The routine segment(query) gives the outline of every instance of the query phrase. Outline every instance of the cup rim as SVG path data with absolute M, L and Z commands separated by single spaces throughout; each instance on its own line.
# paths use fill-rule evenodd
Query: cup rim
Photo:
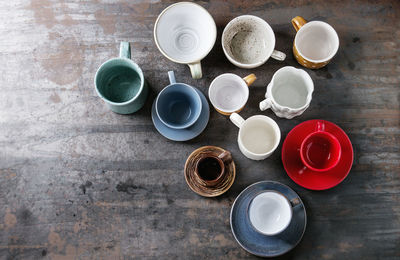
M 314 84 L 312 79 L 310 75 L 305 70 L 291 66 L 284 66 L 276 71 L 273 75 L 273 76 L 270 82 L 267 87 L 267 97 L 271 99 L 274 103 L 274 105 L 280 109 L 281 110 L 288 110 L 293 112 L 297 112 L 307 108 L 310 104 L 312 99 L 312 95 L 314 91 Z M 278 73 L 283 71 L 285 70 L 289 70 L 303 74 L 305 78 L 307 78 L 311 83 L 311 91 L 309 91 L 307 95 L 306 102 L 302 107 L 298 108 L 293 108 L 286 106 L 280 105 L 274 98 L 272 93 L 273 83 L 271 87 L 271 85 L 274 81 Z
M 222 34 L 221 39 L 221 44 L 225 55 L 228 59 L 230 61 L 235 65 L 239 67 L 251 69 L 249 68 L 255 68 L 260 66 L 264 64 L 271 56 L 275 48 L 276 40 L 275 34 L 271 26 L 263 19 L 257 16 L 253 15 L 241 15 L 232 19 L 225 27 Z M 239 62 L 228 54 L 226 50 L 224 45 L 225 41 L 226 33 L 228 27 L 232 26 L 232 24 L 238 20 L 246 19 L 250 19 L 249 18 L 255 19 L 265 25 L 264 29 L 270 31 L 268 32 L 272 32 L 272 44 L 268 55 L 265 56 L 262 61 L 254 63 L 243 63 Z
M 190 64 L 195 63 L 202 60 L 202 59 L 206 57 L 213 48 L 215 44 L 217 36 L 217 27 L 215 23 L 215 21 L 209 12 L 202 6 L 196 3 L 183 1 L 184 2 L 180 2 L 172 4 L 165 8 L 158 16 L 154 25 L 153 34 L 156 45 L 159 50 L 165 57 L 174 62 L 181 64 Z M 191 61 L 187 62 L 185 62 L 177 60 L 166 54 L 159 44 L 157 34 L 157 29 L 159 22 L 160 18 L 171 8 L 175 7 L 183 4 L 189 4 L 197 6 L 195 7 L 200 7 L 209 16 L 213 22 L 214 28 L 213 26 L 213 31 L 212 36 L 210 32 L 210 34 L 213 38 L 211 46 L 209 47 L 207 52 L 200 57 Z
M 139 65 L 134 62 L 130 59 L 121 57 L 115 57 L 117 58 L 112 58 L 102 63 L 95 73 L 94 82 L 96 92 L 100 98 L 102 98 L 105 102 L 114 106 L 123 106 L 129 104 L 138 98 L 141 93 L 143 90 L 145 82 L 144 75 L 142 70 L 139 66 Z M 139 74 L 141 81 L 140 87 L 139 90 L 134 97 L 133 96 L 130 100 L 123 102 L 114 102 L 104 97 L 98 89 L 96 82 L 98 75 L 101 69 L 102 69 L 110 62 L 115 60 L 119 60 L 125 62 L 131 63 L 135 68 L 134 70 Z
M 325 172 L 330 170 L 334 168 L 339 162 L 341 158 L 342 150 L 341 145 L 338 139 L 332 134 L 326 131 L 314 131 L 306 136 L 302 141 L 300 147 L 300 158 L 302 163 L 308 168 L 313 171 L 320 172 Z M 310 165 L 304 157 L 303 154 L 303 152 L 306 141 L 307 140 L 313 136 L 317 134 L 322 134 L 327 135 L 338 143 L 340 148 L 338 158 L 337 158 L 335 163 L 332 165 L 326 168 L 316 168 Z
M 281 233 L 285 230 L 287 229 L 291 222 L 293 217 L 293 209 L 292 205 L 287 197 L 282 193 L 278 191 L 269 189 L 267 190 L 263 190 L 256 193 L 252 196 L 250 201 L 248 205 L 247 206 L 246 215 L 251 226 L 255 231 L 261 234 L 268 236 L 273 236 Z M 263 231 L 257 229 L 251 221 L 250 218 L 250 208 L 254 199 L 258 196 L 264 193 L 268 193 L 266 192 L 272 192 L 277 194 L 283 197 L 286 201 L 290 209 L 290 216 L 289 220 L 282 229 L 276 232 L 271 233 L 261 232 Z
M 243 108 L 246 104 L 248 100 L 249 94 L 249 88 L 245 81 L 239 76 L 233 73 L 223 73 L 215 78 L 211 83 L 209 86 L 208 94 L 210 102 L 216 109 L 225 113 L 232 113 L 237 111 Z M 217 106 L 214 101 L 215 101 L 212 97 L 211 93 L 211 89 L 215 87 L 217 83 L 216 82 L 222 78 L 224 77 L 230 77 L 234 78 L 239 79 L 240 84 L 246 89 L 246 97 L 244 102 L 243 103 L 239 108 L 239 106 L 233 110 L 229 110 L 223 109 Z
M 281 137 L 281 134 L 280 129 L 277 123 L 271 118 L 267 116 L 261 115 L 255 115 L 246 119 L 241 127 L 240 127 L 238 135 L 238 140 L 241 145 L 250 155 L 258 157 L 259 156 L 264 156 L 268 155 L 276 150 L 276 149 L 279 145 Z M 268 152 L 262 153 L 255 153 L 249 150 L 244 146 L 241 138 L 241 134 L 242 130 L 246 123 L 247 123 L 252 120 L 258 120 L 256 119 L 260 119 L 264 121 L 264 122 L 268 121 L 268 124 L 272 126 L 274 130 L 274 133 L 277 134 L 276 142 L 272 149 L 271 148 Z
M 329 24 L 325 22 L 321 21 L 310 21 L 303 25 L 296 33 L 294 41 L 294 44 L 298 52 L 301 56 L 302 57 L 308 61 L 315 63 L 321 63 L 326 62 L 332 59 L 336 54 L 338 50 L 340 45 L 340 41 L 337 33 L 335 29 Z M 328 30 L 332 31 L 336 37 L 335 37 L 337 40 L 337 44 L 333 53 L 327 57 L 323 59 L 313 59 L 309 58 L 301 52 L 297 45 L 297 41 L 299 33 L 300 33 L 306 28 L 316 24 L 322 24 L 326 27 L 329 28 Z
M 163 124 L 164 124 L 168 127 L 174 129 L 185 129 L 190 127 L 197 122 L 201 114 L 202 109 L 202 104 L 200 96 L 195 89 L 195 88 L 189 85 L 184 83 L 180 83 L 176 82 L 168 85 L 161 90 L 157 96 L 155 103 L 155 108 L 157 116 Z M 195 93 L 195 98 L 198 102 L 197 108 L 198 107 L 197 111 L 192 121 L 188 122 L 181 126 L 174 126 L 165 121 L 160 115 L 158 108 L 159 97 L 160 97 L 162 93 L 166 91 L 167 89 L 178 85 L 182 85 L 189 89 L 190 89 L 191 92 Z

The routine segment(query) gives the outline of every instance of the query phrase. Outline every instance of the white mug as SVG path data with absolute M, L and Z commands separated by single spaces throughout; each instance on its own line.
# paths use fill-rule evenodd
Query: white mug
M 289 66 L 286 66 L 275 72 L 270 83 L 268 85 L 264 100 L 260 102 L 259 107 L 262 112 L 270 107 L 277 116 L 289 119 L 302 114 L 309 106 L 312 99 L 312 94 L 314 90 L 314 85 L 312 79 L 306 71 Z
M 174 62 L 182 64 L 187 64 L 190 68 L 191 74 L 194 79 L 202 78 L 201 61 L 211 50 L 215 44 L 217 33 L 216 25 L 211 15 L 201 6 L 197 4 L 188 2 L 180 2 L 169 6 L 161 12 L 156 21 L 154 28 L 154 37 L 156 45 L 162 54 L 169 59 Z
M 267 116 L 259 115 L 252 116 L 245 120 L 237 113 L 232 113 L 230 116 L 230 120 L 239 128 L 238 139 L 238 143 L 240 151 L 248 158 L 254 160 L 261 160 L 265 159 L 271 155 L 279 145 L 281 134 L 279 127 L 275 121 Z
M 221 41 L 224 53 L 230 62 L 241 68 L 254 68 L 262 65 L 271 57 L 277 60 L 283 61 L 287 56 L 282 52 L 275 50 L 275 35 L 270 25 L 264 20 L 256 16 L 250 15 L 242 15 L 231 20 L 226 26 L 223 32 Z
M 296 198 L 290 201 L 282 194 L 276 191 L 272 190 L 267 190 L 259 193 L 252 199 L 249 205 L 248 212 L 248 217 L 251 224 L 254 229 L 258 232 L 265 235 L 271 236 L 276 235 L 284 231 L 289 225 L 291 221 L 293 214 L 293 207 L 300 205 L 300 201 Z
M 209 97 L 210 101 L 216 110 L 220 113 L 224 115 L 229 115 L 234 112 L 238 113 L 242 110 L 247 102 L 249 95 L 249 87 L 256 80 L 256 76 L 253 73 L 243 78 L 242 78 L 235 74 L 230 73 L 226 73 L 220 75 L 214 79 L 210 85 L 209 90 Z

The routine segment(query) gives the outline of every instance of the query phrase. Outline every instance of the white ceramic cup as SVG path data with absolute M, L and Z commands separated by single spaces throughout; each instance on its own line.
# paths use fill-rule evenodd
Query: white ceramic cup
M 226 26 L 222 35 L 222 45 L 224 53 L 230 62 L 241 68 L 254 68 L 262 65 L 271 57 L 278 60 L 283 61 L 287 56 L 282 52 L 275 50 L 275 35 L 270 25 L 265 21 L 257 16 L 249 15 L 242 15 L 231 20 Z
M 300 201 L 296 198 L 290 201 L 282 194 L 276 191 L 272 190 L 267 190 L 259 193 L 252 199 L 249 205 L 248 212 L 248 216 L 251 224 L 256 231 L 262 234 L 270 236 L 276 235 L 280 233 L 286 229 L 289 225 L 291 221 L 293 215 L 293 211 L 292 207 L 294 207 L 300 204 Z
M 235 74 L 230 73 L 226 73 L 220 75 L 214 79 L 210 85 L 209 90 L 209 97 L 210 101 L 216 110 L 220 113 L 224 115 L 229 115 L 235 112 L 237 113 L 241 111 L 247 102 L 249 95 L 249 87 L 256 80 L 256 76 L 253 73 L 243 78 L 242 78 Z
M 289 119 L 302 114 L 309 106 L 312 99 L 312 94 L 314 90 L 314 85 L 312 79 L 306 71 L 289 66 L 286 66 L 275 72 L 270 83 L 268 85 L 264 100 L 259 103 L 260 110 L 263 111 L 269 108 L 271 108 L 277 116 Z
M 278 146 L 280 141 L 281 135 L 279 127 L 275 121 L 267 116 L 259 115 L 252 116 L 245 120 L 237 113 L 232 113 L 230 116 L 230 120 L 239 128 L 238 139 L 238 143 L 240 151 L 248 158 L 254 160 L 262 160 L 267 158 L 275 151 Z
M 211 50 L 215 44 L 217 32 L 215 23 L 211 15 L 204 8 L 197 4 L 188 2 L 180 2 L 169 6 L 161 12 L 156 21 L 154 28 L 154 37 L 156 45 L 163 55 L 172 61 L 177 63 L 186 64 L 189 66 L 193 78 L 197 79 L 202 78 L 201 61 Z

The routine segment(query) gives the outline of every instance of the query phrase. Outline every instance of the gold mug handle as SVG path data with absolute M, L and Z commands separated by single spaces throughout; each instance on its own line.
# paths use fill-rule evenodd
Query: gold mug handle
M 291 22 L 296 31 L 297 32 L 301 27 L 307 23 L 307 22 L 304 18 L 300 16 L 297 16 L 291 20 Z
M 243 78 L 243 79 L 246 83 L 248 86 L 252 85 L 257 78 L 255 75 L 256 74 L 249 74 L 249 75 Z

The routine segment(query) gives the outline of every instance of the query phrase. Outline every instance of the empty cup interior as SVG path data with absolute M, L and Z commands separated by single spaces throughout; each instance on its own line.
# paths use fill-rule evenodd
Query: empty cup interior
M 234 60 L 243 64 L 256 64 L 265 62 L 270 56 L 275 46 L 275 37 L 273 31 L 267 23 L 260 18 L 251 16 L 241 16 L 232 20 L 225 28 L 222 38 L 222 43 L 227 54 Z
M 239 132 L 239 137 L 241 141 L 243 146 L 250 152 L 254 154 L 259 155 L 266 154 L 275 149 L 279 143 L 280 137 L 280 131 L 278 127 L 274 125 L 266 119 L 254 118 L 250 118 L 245 121 Z
M 331 168 L 336 165 L 340 157 L 340 144 L 337 139 L 330 134 L 328 134 L 325 132 L 315 132 L 306 138 L 301 148 L 302 158 L 306 161 L 304 162 L 313 168 L 322 170 Z
M 125 61 L 120 59 L 115 59 L 107 62 L 103 64 L 97 73 L 96 78 L 96 86 L 99 93 L 102 97 L 109 101 L 116 103 L 123 103 L 128 101 L 134 98 L 138 93 L 142 87 L 143 83 L 143 79 L 141 75 L 133 68 L 133 64 L 129 63 L 129 61 Z
M 228 112 L 229 113 L 234 112 L 242 108 L 246 103 L 248 99 L 249 93 L 248 87 L 242 78 L 236 75 L 232 74 L 224 74 L 219 76 L 211 83 L 209 91 L 209 97 L 212 104 L 218 109 L 224 112 Z
M 156 24 L 155 33 L 155 39 L 162 51 L 169 57 L 181 63 L 188 63 L 197 61 L 205 57 L 212 48 L 216 39 L 216 26 L 214 21 L 210 14 L 203 8 L 197 4 L 189 3 L 179 3 L 169 7 L 160 15 Z
M 271 235 L 276 234 L 282 231 L 287 227 L 291 220 L 292 214 L 291 207 L 287 199 L 283 195 L 273 192 L 266 191 L 256 196 L 251 202 L 249 208 L 249 218 L 252 225 L 256 230 L 264 234 Z
M 337 51 L 339 46 L 339 39 L 337 34 L 335 30 L 328 24 L 324 22 L 317 21 L 313 21 L 308 23 L 302 27 L 297 33 L 295 38 L 295 42 L 297 49 L 302 56 L 307 59 L 313 61 L 323 61 L 331 59 Z
M 177 83 L 166 87 L 159 95 L 157 99 L 156 107 L 158 115 L 161 121 L 165 124 L 170 127 L 177 128 L 184 128 L 189 126 L 193 124 L 198 118 L 200 114 L 201 110 L 201 100 L 198 94 L 192 87 L 182 84 Z
M 308 96 L 310 92 L 312 92 L 311 86 L 313 86 L 312 80 L 308 77 L 304 77 L 302 73 L 296 69 L 295 70 L 289 69 L 291 70 L 285 70 L 279 71 L 274 75 L 273 79 L 273 83 L 271 91 L 274 101 L 281 106 L 287 107 L 292 109 L 296 109 L 301 108 L 308 104 L 310 98 Z

